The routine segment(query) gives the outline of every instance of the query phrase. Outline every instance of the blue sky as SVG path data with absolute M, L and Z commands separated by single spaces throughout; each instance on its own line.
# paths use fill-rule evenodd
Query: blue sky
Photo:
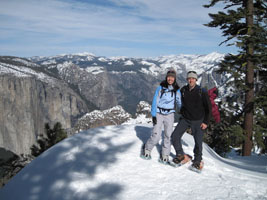
M 235 52 L 234 47 L 218 46 L 224 40 L 219 29 L 206 27 L 202 24 L 208 23 L 211 20 L 207 13 L 214 13 L 222 9 L 218 7 L 207 9 L 202 7 L 203 4 L 207 4 L 210 0 L 93 0 L 0 0 L 0 55 L 8 55 L 25 57 L 36 56 L 48 56 L 61 54 L 89 52 L 99 56 L 155 57 L 163 55 L 184 54 L 207 54 L 215 51 L 221 53 Z

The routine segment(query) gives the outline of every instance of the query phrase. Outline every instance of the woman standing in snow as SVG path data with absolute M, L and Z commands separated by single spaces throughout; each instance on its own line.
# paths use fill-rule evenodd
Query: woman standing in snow
M 145 144 L 143 150 L 141 157 L 145 159 L 151 159 L 151 152 L 153 148 L 159 141 L 161 137 L 162 129 L 163 124 L 164 126 L 164 134 L 162 150 L 160 158 L 161 163 L 168 163 L 171 146 L 171 142 L 170 141 L 173 130 L 174 116 L 176 108 L 180 109 L 181 105 L 181 94 L 178 85 L 176 81 L 176 73 L 174 69 L 172 69 L 167 72 L 166 79 L 161 82 L 160 86 L 158 86 L 155 92 L 153 100 L 151 109 L 151 113 L 153 121 L 153 131 L 151 136 Z

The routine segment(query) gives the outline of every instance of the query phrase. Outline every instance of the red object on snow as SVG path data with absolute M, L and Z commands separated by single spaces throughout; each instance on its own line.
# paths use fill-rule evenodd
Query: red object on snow
M 220 121 L 220 116 L 219 109 L 214 100 L 217 98 L 218 94 L 218 89 L 215 87 L 213 88 L 209 90 L 208 89 L 208 94 L 211 102 L 212 108 L 212 115 L 216 123 L 219 123 Z

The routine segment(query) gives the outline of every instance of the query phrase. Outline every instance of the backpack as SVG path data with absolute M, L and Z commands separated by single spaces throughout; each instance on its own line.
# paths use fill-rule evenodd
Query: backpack
M 208 95 L 211 103 L 212 108 L 212 112 L 211 113 L 213 117 L 214 118 L 216 123 L 220 122 L 220 115 L 218 106 L 215 103 L 213 99 L 212 101 L 211 95 L 209 91 L 214 90 L 214 88 L 209 90 L 208 92 L 205 88 L 199 87 L 199 94 L 201 98 L 203 98 L 202 94 L 204 93 L 202 92 L 207 92 Z M 185 87 L 184 87 L 179 91 L 181 91 L 182 97 L 184 97 Z M 217 91 L 216 95 L 218 96 L 218 91 L 216 87 L 216 93 Z
M 208 89 L 208 96 L 209 96 L 212 107 L 212 115 L 216 123 L 219 123 L 221 121 L 220 116 L 219 108 L 217 104 L 216 104 L 214 100 L 218 97 L 218 90 L 215 86 L 213 89 L 212 87 L 209 91 Z

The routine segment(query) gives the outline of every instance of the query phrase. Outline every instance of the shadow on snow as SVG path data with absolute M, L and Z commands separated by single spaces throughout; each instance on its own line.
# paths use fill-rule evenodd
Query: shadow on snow
M 2 198 L 5 199 L 21 199 L 34 200 L 61 199 L 68 200 L 109 199 L 116 199 L 119 194 L 123 189 L 123 186 L 114 182 L 107 182 L 103 181 L 98 185 L 91 185 L 91 181 L 93 180 L 97 170 L 106 170 L 117 161 L 118 154 L 122 153 L 132 146 L 134 143 L 126 143 L 119 145 L 114 144 L 111 140 L 115 137 L 119 137 L 119 134 L 102 134 L 106 132 L 106 127 L 99 127 L 101 128 L 92 129 L 82 132 L 64 140 L 42 154 L 15 176 L 16 181 L 11 180 L 0 192 L 0 198 L 5 197 L 6 194 L 9 198 Z M 121 132 L 123 128 L 128 128 L 123 126 L 112 127 L 112 131 Z M 10 191 L 16 187 L 16 192 Z M 12 183 L 12 187 L 5 187 Z

